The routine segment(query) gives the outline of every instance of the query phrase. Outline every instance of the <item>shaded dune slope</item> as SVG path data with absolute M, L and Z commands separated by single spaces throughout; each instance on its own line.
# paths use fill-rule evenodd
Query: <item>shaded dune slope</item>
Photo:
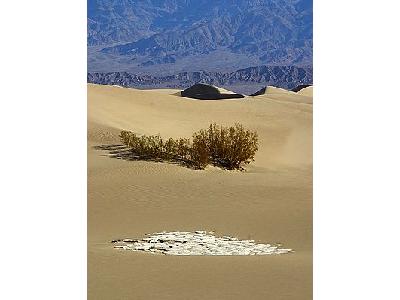
M 186 89 L 181 92 L 181 96 L 203 100 L 216 100 L 225 99 L 240 98 L 244 98 L 244 95 L 235 93 L 215 86 L 204 84 L 198 83 Z

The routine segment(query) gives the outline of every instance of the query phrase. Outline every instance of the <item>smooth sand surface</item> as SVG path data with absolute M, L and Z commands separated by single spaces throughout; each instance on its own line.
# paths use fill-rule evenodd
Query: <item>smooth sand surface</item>
M 296 94 L 266 95 L 241 99 L 210 101 L 184 98 L 161 91 L 146 91 L 88 84 L 88 299 L 312 299 L 312 103 L 311 97 Z M 129 161 L 109 157 L 109 150 L 96 150 L 96 146 L 119 144 L 118 134 L 121 129 L 131 130 L 139 134 L 160 134 L 164 137 L 190 137 L 194 131 L 207 127 L 210 122 L 228 125 L 238 122 L 259 132 L 260 148 L 253 163 L 246 167 L 246 172 L 226 171 L 213 167 L 200 171 L 172 164 L 140 161 Z M 146 233 L 164 231 L 214 230 L 217 235 L 226 235 L 268 243 L 280 242 L 285 247 L 294 249 L 296 253 L 277 256 L 237 256 L 215 257 L 211 256 L 189 257 L 155 255 L 113 249 L 112 239 L 141 237 Z

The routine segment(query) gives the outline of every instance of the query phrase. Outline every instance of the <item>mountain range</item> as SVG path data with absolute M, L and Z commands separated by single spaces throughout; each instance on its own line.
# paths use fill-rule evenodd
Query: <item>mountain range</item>
M 249 67 L 260 68 L 264 66 L 279 66 L 283 68 L 296 67 L 309 69 L 312 65 L 312 0 L 306 0 L 121 0 L 117 1 L 105 0 L 88 0 L 88 73 L 124 72 L 141 76 L 166 77 L 179 74 L 196 72 L 230 74 Z
M 249 95 L 268 85 L 272 85 L 288 89 L 292 89 L 299 85 L 312 83 L 313 77 L 312 67 L 304 67 L 262 66 L 257 67 L 251 67 L 231 72 L 224 73 L 218 72 L 184 72 L 173 75 L 158 76 L 156 75 L 139 75 L 127 72 L 88 73 L 87 80 L 90 83 L 113 85 L 145 89 L 154 88 L 174 88 L 185 89 L 197 83 L 202 83 L 214 85 L 226 88 L 238 93 Z

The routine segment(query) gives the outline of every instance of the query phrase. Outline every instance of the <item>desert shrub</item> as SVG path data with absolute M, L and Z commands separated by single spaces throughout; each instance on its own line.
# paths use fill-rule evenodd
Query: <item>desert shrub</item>
M 200 140 L 198 143 L 207 145 L 209 155 L 210 159 L 217 165 L 219 165 L 228 169 L 239 169 L 242 164 L 247 164 L 254 160 L 254 156 L 258 149 L 258 134 L 254 131 L 246 130 L 242 125 L 237 123 L 234 126 L 228 127 L 221 126 L 214 123 L 210 125 L 207 130 L 201 130 L 195 133 L 193 136 Z
M 190 160 L 190 155 L 191 147 L 192 147 L 190 139 L 186 138 L 179 138 L 176 142 L 177 145 L 176 152 L 177 157 L 182 160 Z
M 172 159 L 177 158 L 178 154 L 178 146 L 177 142 L 173 138 L 169 138 L 164 144 L 164 147 L 163 158 L 168 159 Z
M 243 164 L 247 164 L 254 160 L 254 156 L 258 149 L 258 137 L 256 132 L 245 129 L 240 123 L 230 127 L 224 127 L 214 123 L 210 125 L 208 129 L 203 129 L 196 132 L 192 135 L 192 140 L 185 138 L 163 140 L 160 135 L 145 136 L 147 135 L 138 136 L 130 131 L 121 131 L 120 136 L 122 143 L 129 147 L 135 155 L 145 158 L 167 160 L 178 160 L 186 163 L 196 168 L 203 169 L 210 163 L 229 169 L 240 169 Z
M 132 132 L 128 131 L 121 131 L 120 135 L 119 136 L 121 140 L 122 143 L 128 146 L 132 145 L 131 144 L 131 140 L 130 142 L 132 136 L 134 136 L 134 134 Z
M 193 140 L 192 145 L 190 151 L 190 157 L 193 164 L 196 168 L 203 169 L 209 164 L 210 160 L 210 146 L 208 142 L 207 136 L 207 132 L 204 130 L 200 130 L 200 131 L 193 134 Z

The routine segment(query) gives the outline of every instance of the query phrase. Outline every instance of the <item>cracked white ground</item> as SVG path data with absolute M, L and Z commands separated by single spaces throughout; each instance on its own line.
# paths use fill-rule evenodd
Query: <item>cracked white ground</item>
M 253 240 L 240 240 L 236 238 L 227 236 L 216 237 L 213 232 L 200 231 L 190 232 L 179 232 L 181 231 L 167 232 L 166 231 L 152 234 L 142 239 L 125 239 L 112 241 L 114 248 L 123 250 L 140 251 L 169 255 L 202 255 L 206 256 L 211 255 L 268 255 L 285 254 L 294 251 L 291 249 L 281 248 L 281 244 L 275 244 L 277 245 L 257 243 Z

